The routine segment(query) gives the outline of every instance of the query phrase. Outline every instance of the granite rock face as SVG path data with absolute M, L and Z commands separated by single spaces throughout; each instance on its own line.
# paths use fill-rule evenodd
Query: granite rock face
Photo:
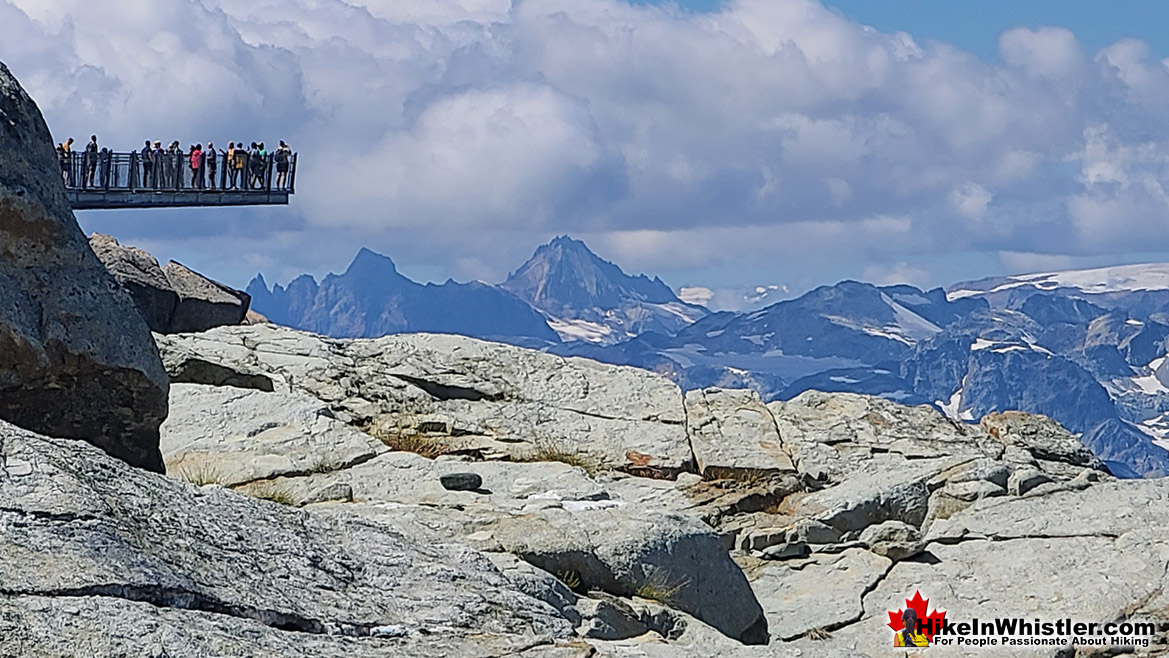
M 217 326 L 243 324 L 248 317 L 250 298 L 248 294 L 214 281 L 172 260 L 164 268 L 147 252 L 138 248 L 121 244 L 113 237 L 96 233 L 89 238 L 91 247 L 105 266 L 123 288 L 128 292 L 152 331 L 165 334 L 203 331 Z
M 371 433 L 390 440 L 404 438 L 523 461 L 551 455 L 568 456 L 604 467 L 671 477 L 687 468 L 692 460 L 680 390 L 667 379 L 638 369 L 605 365 L 583 359 L 557 357 L 534 351 L 452 335 L 408 334 L 369 340 L 334 340 L 271 325 L 220 327 L 204 333 L 157 337 L 167 368 L 176 382 L 235 385 L 311 395 L 326 403 L 343 419 L 369 428 Z
M 1 423 L 2 463 L 0 493 L 6 502 L 0 514 L 0 566 L 6 590 L 0 605 L 0 653 L 7 655 L 150 655 L 161 648 L 170 656 L 249 655 L 301 645 L 284 655 L 467 656 L 496 655 L 554 643 L 571 635 L 572 624 L 551 607 L 519 591 L 480 553 L 452 544 L 418 544 L 381 526 L 346 515 L 315 515 L 213 486 L 200 488 L 159 475 L 138 471 L 85 444 L 47 438 Z
M 168 381 L 149 331 L 131 300 L 95 256 L 74 219 L 63 190 L 61 174 L 48 129 L 38 109 L 6 68 L 0 63 L 0 301 L 0 418 L 47 435 L 87 440 L 131 464 L 154 470 L 163 469 L 158 446 L 158 427 L 166 415 Z
M 248 294 L 212 280 L 174 261 L 170 261 L 162 269 L 178 297 L 178 303 L 167 333 L 179 333 L 204 331 L 218 326 L 243 324 L 250 306 L 250 298 Z
M 422 546 L 458 546 L 493 563 L 513 588 L 553 609 L 575 639 L 529 649 L 529 654 L 629 657 L 890 656 L 888 615 L 916 591 L 962 619 L 1005 614 L 1150 618 L 1169 625 L 1164 589 L 1169 537 L 1156 519 L 1167 495 L 1160 483 L 1118 481 L 1065 429 L 1044 417 L 1011 413 L 991 414 L 978 424 L 954 422 L 931 407 L 910 407 L 870 396 L 808 392 L 788 402 L 763 405 L 750 392 L 709 390 L 689 399 L 629 373 L 463 339 L 421 335 L 371 341 L 332 341 L 272 327 L 235 327 L 193 335 L 159 337 L 167 366 L 177 379 L 203 383 L 174 385 L 175 422 L 207 458 L 231 467 L 240 492 L 275 491 L 313 517 L 361 521 Z M 604 458 L 591 461 L 565 449 L 538 451 L 517 448 L 582 415 L 598 423 L 572 447 Z M 646 454 L 678 456 L 647 470 L 620 456 L 636 427 L 672 431 L 641 436 Z M 351 444 L 359 457 L 328 468 L 304 468 L 304 454 L 345 452 Z M 482 481 L 474 491 L 448 490 L 443 478 L 472 472 Z M 461 435 L 459 430 L 489 425 L 510 431 Z M 779 467 L 756 462 L 762 454 L 789 456 Z M 1004 651 L 1001 655 L 1067 656 L 1058 648 L 1044 654 Z M 291 462 L 271 467 L 273 455 L 283 451 Z M 1135 655 L 1162 655 L 1163 644 Z
M 162 426 L 160 443 L 169 474 L 192 481 L 230 486 L 291 475 L 329 472 L 362 463 L 389 450 L 380 441 L 333 418 L 330 410 L 318 400 L 304 395 L 265 392 L 247 389 L 174 383 L 171 395 L 171 414 Z
M 90 246 L 109 272 L 130 295 L 151 331 L 168 332 L 179 298 L 156 259 L 147 252 L 136 247 L 123 245 L 111 236 L 95 233 L 89 237 Z

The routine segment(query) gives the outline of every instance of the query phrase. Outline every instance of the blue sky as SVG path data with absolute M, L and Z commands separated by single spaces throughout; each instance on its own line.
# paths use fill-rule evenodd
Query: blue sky
M 287 139 L 302 155 L 296 198 L 290 208 L 80 213 L 80 223 L 242 287 L 258 271 L 275 281 L 342 270 L 363 245 L 391 256 L 403 272 L 420 280 L 502 280 L 541 243 L 566 232 L 631 272 L 657 274 L 676 288 L 693 284 L 726 291 L 775 283 L 795 292 L 847 278 L 932 286 L 983 276 L 1169 259 L 1169 73 L 1163 11 L 1153 3 L 1024 2 L 733 0 L 720 4 L 690 0 L 675 10 L 613 0 L 430 0 L 424 3 L 376 0 L 0 0 L 0 56 L 37 100 L 56 138 L 99 134 L 104 145 L 126 149 L 146 139 L 192 143 Z
M 1169 55 L 1169 32 L 1165 28 L 1169 8 L 1158 2 L 1147 0 L 1112 0 L 1105 2 L 1094 0 L 828 0 L 824 4 L 839 10 L 852 19 L 885 32 L 906 31 L 919 40 L 934 39 L 942 41 L 987 59 L 998 59 L 998 38 L 1003 31 L 1015 27 L 1061 26 L 1070 29 L 1090 49 L 1098 49 L 1124 38 L 1136 38 L 1146 41 L 1159 56 Z M 633 0 L 634 4 L 676 5 L 689 11 L 708 12 L 719 8 L 725 0 Z

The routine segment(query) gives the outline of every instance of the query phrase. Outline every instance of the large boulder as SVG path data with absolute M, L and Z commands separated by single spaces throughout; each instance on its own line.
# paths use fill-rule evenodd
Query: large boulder
M 743 557 L 744 570 L 768 617 L 773 641 L 789 641 L 816 631 L 843 626 L 863 617 L 863 598 L 887 573 L 892 563 L 889 559 L 858 548 L 852 548 L 838 554 L 819 553 L 799 565 Z
M 129 294 L 152 332 L 168 332 L 179 298 L 156 259 L 147 252 L 139 248 L 121 244 L 112 236 L 96 233 L 89 237 L 90 246 L 107 269 Z
M 212 280 L 174 261 L 162 268 L 151 254 L 139 248 L 121 244 L 111 236 L 96 233 L 89 237 L 90 246 L 107 269 L 130 295 L 151 330 L 162 334 L 202 331 L 218 326 L 248 323 L 250 298 L 248 294 Z
M 174 261 L 170 261 L 162 269 L 178 297 L 178 305 L 171 319 L 168 333 L 198 332 L 225 325 L 238 325 L 244 323 L 250 304 L 250 296 L 246 293 L 212 280 Z
M 550 606 L 520 591 L 481 554 L 460 545 L 414 542 L 386 528 L 346 515 L 317 515 L 212 486 L 202 488 L 131 468 L 84 443 L 48 439 L 0 422 L 0 495 L 5 501 L 0 518 L 0 577 L 5 585 L 0 607 L 0 655 L 167 655 L 460 656 L 513 655 L 572 636 L 572 623 Z
M 657 601 L 698 618 L 727 635 L 748 644 L 767 644 L 767 624 L 761 607 L 742 572 L 729 557 L 721 541 L 705 525 L 684 515 L 663 513 L 618 504 L 551 508 L 520 517 L 507 516 L 484 528 L 479 538 L 483 547 L 498 547 L 554 574 L 572 573 L 585 586 L 621 596 L 638 596 Z
M 166 416 L 168 379 L 146 325 L 127 293 L 118 285 L 91 250 L 68 205 L 50 135 L 37 107 L 7 70 L 0 63 L 0 301 L 0 418 L 47 435 L 86 440 L 135 466 L 161 471 L 162 462 L 158 447 L 158 426 Z

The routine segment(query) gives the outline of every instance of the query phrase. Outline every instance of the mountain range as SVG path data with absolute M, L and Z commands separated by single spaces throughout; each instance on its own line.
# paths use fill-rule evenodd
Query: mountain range
M 972 421 L 992 412 L 1014 409 L 1048 415 L 1074 431 L 1120 476 L 1161 476 L 1169 472 L 1169 265 L 1144 265 L 984 279 L 931 290 L 845 281 L 747 313 L 715 312 L 682 301 L 661 279 L 627 275 L 617 266 L 596 256 L 581 242 L 562 235 L 543 246 L 501 284 L 471 283 L 418 284 L 399 274 L 390 259 L 363 249 L 343 275 L 327 275 L 320 283 L 306 275 L 271 289 L 260 275 L 248 286 L 253 308 L 275 322 L 336 337 L 367 337 L 414 331 L 455 333 L 649 369 L 669 376 L 686 390 L 711 386 L 755 388 L 766 400 L 787 400 L 809 389 L 873 394 L 904 403 L 933 405 L 957 422 Z

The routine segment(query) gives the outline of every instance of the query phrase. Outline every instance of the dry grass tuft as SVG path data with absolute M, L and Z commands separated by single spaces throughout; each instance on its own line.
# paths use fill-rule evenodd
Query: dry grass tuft
M 809 630 L 805 635 L 808 639 L 815 641 L 822 641 L 830 639 L 831 633 L 824 627 Z
M 690 584 L 687 578 L 673 578 L 667 570 L 658 568 L 653 571 L 651 575 L 635 589 L 635 594 L 643 598 L 657 601 L 671 607 L 679 592 Z
M 299 501 L 292 491 L 273 482 L 264 482 L 248 485 L 237 490 L 255 498 L 266 500 L 288 506 L 297 506 Z
M 224 480 L 223 473 L 216 467 L 207 463 L 198 463 L 194 464 L 181 464 L 174 468 L 167 467 L 167 474 L 177 479 L 199 486 L 221 484 Z
M 429 459 L 434 459 L 440 456 L 453 453 L 455 449 L 444 442 L 417 434 L 402 433 L 404 434 L 374 435 L 392 450 L 414 453 Z
M 537 443 L 534 449 L 524 454 L 514 457 L 512 461 L 524 463 L 547 462 L 556 462 L 580 468 L 590 475 L 594 475 L 612 470 L 603 460 L 584 452 L 569 450 L 554 442 L 544 441 Z

